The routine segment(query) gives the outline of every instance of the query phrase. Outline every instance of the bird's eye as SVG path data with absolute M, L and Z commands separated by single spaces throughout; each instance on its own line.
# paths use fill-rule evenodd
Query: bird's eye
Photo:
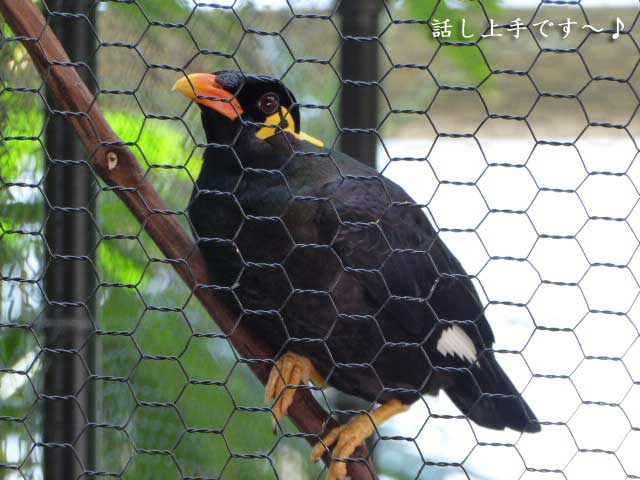
M 261 97 L 259 103 L 259 107 L 265 115 L 270 115 L 274 113 L 279 109 L 280 105 L 279 100 L 277 95 L 273 93 L 267 93 Z

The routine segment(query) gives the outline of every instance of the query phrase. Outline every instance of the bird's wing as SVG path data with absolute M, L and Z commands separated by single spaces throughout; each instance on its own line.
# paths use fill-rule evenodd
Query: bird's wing
M 313 226 L 338 224 L 335 235 L 330 243 L 347 270 L 333 290 L 334 296 L 347 313 L 368 315 L 382 308 L 397 309 L 396 314 L 388 315 L 389 332 L 413 341 L 421 341 L 430 336 L 434 348 L 448 321 L 460 321 L 460 328 L 454 332 L 462 331 L 471 338 L 478 352 L 491 346 L 495 340 L 483 313 L 483 305 L 469 277 L 430 223 L 422 208 L 399 186 L 365 165 L 340 152 L 316 149 L 322 156 L 294 156 L 285 169 L 288 182 L 295 194 L 307 198 L 327 199 L 332 207 L 320 209 L 310 222 L 294 222 L 304 230 L 312 234 Z M 396 296 L 417 300 L 396 300 Z M 418 299 L 422 299 L 422 305 L 416 305 Z
M 483 305 L 469 277 L 434 229 L 423 211 L 400 186 L 382 177 L 348 177 L 326 184 L 325 190 L 340 217 L 341 225 L 332 245 L 346 267 L 359 275 L 358 285 L 363 289 L 360 300 L 350 291 L 347 298 L 354 298 L 354 302 L 364 299 L 373 311 L 382 307 L 395 311 L 388 315 L 389 330 L 404 337 L 401 341 L 421 341 L 430 334 L 435 345 L 440 345 L 441 352 L 453 352 L 458 349 L 460 358 L 471 358 L 470 351 L 474 349 L 478 352 L 491 346 L 495 340 L 490 327 L 483 314 Z M 468 346 L 471 340 L 473 347 Z

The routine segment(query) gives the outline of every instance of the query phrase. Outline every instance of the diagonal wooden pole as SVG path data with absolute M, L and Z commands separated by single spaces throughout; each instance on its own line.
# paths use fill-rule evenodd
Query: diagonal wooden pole
M 229 339 L 242 358 L 247 359 L 250 367 L 263 384 L 267 381 L 272 363 L 263 360 L 273 358 L 276 353 L 265 343 L 244 328 L 238 321 L 237 315 L 229 309 L 215 289 L 205 288 L 211 282 L 203 258 L 194 242 L 181 226 L 165 202 L 147 179 L 134 154 L 115 133 L 104 118 L 94 97 L 83 82 L 58 39 L 35 4 L 30 0 L 0 0 L 0 12 L 29 53 L 58 108 L 68 113 L 75 132 L 91 155 L 91 164 L 100 177 L 115 190 L 120 198 L 140 222 L 167 259 L 176 261 L 171 263 L 185 282 Z M 288 414 L 310 444 L 315 444 L 320 434 L 338 425 L 316 401 L 309 390 L 298 390 Z M 361 445 L 353 456 L 363 460 L 349 463 L 348 472 L 352 480 L 375 480 L 377 476 L 368 458 L 368 450 Z

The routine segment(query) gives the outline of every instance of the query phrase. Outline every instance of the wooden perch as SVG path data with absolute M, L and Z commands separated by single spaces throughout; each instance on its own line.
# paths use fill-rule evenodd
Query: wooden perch
M 36 5 L 31 0 L 0 0 L 0 11 L 11 28 L 23 43 L 56 103 L 56 107 L 70 113 L 68 117 L 76 133 L 90 154 L 90 160 L 95 170 L 107 184 L 114 187 L 117 194 L 139 221 L 166 257 L 177 261 L 172 263 L 178 273 L 222 330 L 227 335 L 242 358 L 260 360 L 273 358 L 276 352 L 240 324 L 235 314 L 229 309 L 215 290 L 205 288 L 210 282 L 205 264 L 194 241 L 180 225 L 174 214 L 170 214 L 168 206 L 145 176 L 143 170 L 132 152 L 113 131 L 102 114 L 95 99 L 81 79 L 62 46 Z M 288 415 L 301 431 L 311 435 L 305 437 L 313 445 L 321 433 L 337 425 L 316 401 L 308 390 L 298 390 Z M 371 480 L 377 478 L 370 461 L 349 462 L 348 471 L 353 480 Z M 267 381 L 271 362 L 248 362 L 253 371 L 263 384 Z M 354 455 L 362 459 L 368 458 L 368 450 L 362 445 Z

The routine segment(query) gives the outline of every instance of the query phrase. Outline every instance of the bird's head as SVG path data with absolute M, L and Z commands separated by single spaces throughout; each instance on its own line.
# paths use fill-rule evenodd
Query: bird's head
M 201 108 L 203 125 L 209 142 L 216 143 L 225 143 L 236 134 L 242 126 L 254 132 L 257 138 L 264 140 L 283 132 L 287 132 L 301 140 L 307 141 L 317 146 L 323 146 L 321 141 L 300 131 L 300 111 L 293 93 L 279 80 L 267 76 L 247 75 L 237 71 L 227 70 L 213 73 L 197 73 L 182 77 L 173 85 L 173 90 L 177 90 L 193 100 Z

